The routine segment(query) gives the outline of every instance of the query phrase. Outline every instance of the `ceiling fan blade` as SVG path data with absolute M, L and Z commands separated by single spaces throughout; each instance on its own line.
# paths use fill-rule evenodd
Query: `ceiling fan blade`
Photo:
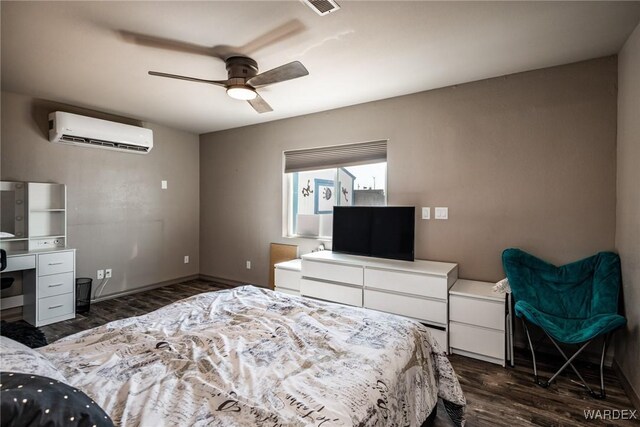
M 306 28 L 304 24 L 298 19 L 293 19 L 268 32 L 237 48 L 238 51 L 245 55 L 249 55 L 258 50 L 304 31 Z
M 308 75 L 309 73 L 302 63 L 298 61 L 295 61 L 259 74 L 248 80 L 247 83 L 254 87 L 258 87 L 268 85 L 293 79 Z
M 148 74 L 153 76 L 157 76 L 170 78 L 189 81 L 203 83 L 211 84 L 219 86 L 226 87 L 227 81 L 208 80 L 191 77 L 172 74 L 153 71 L 149 71 Z
M 119 34 L 126 40 L 133 43 L 144 46 L 176 51 L 197 54 L 217 57 L 222 59 L 219 52 L 214 48 L 165 38 L 142 34 L 119 29 Z
M 248 103 L 259 113 L 265 113 L 273 111 L 272 107 L 258 94 L 256 98 L 251 100 L 248 100 Z

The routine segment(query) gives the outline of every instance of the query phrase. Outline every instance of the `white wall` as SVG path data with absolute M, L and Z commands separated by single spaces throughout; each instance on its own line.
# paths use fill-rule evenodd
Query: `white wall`
M 98 269 L 113 268 L 113 277 L 104 289 L 103 296 L 135 290 L 141 287 L 199 274 L 199 139 L 197 135 L 149 123 L 145 125 L 154 131 L 154 148 L 149 154 L 141 155 L 48 143 L 47 133 L 48 112 L 59 110 L 88 115 L 99 115 L 104 119 L 117 120 L 94 111 L 87 111 L 70 106 L 37 99 L 25 95 L 2 92 L 1 113 L 1 180 L 14 181 L 55 182 L 67 185 L 68 211 L 68 244 L 77 249 L 76 267 L 78 277 L 95 277 Z M 161 190 L 161 180 L 168 180 L 168 190 Z M 183 264 L 183 255 L 190 255 L 190 264 Z
M 304 253 L 320 243 L 309 239 L 286 239 L 282 237 L 282 151 L 338 144 L 388 139 L 388 203 L 392 205 L 449 206 L 448 221 L 416 221 L 416 258 L 459 262 L 461 277 L 494 282 L 504 277 L 500 256 L 505 247 L 519 247 L 559 265 L 614 248 L 615 231 L 617 70 L 617 57 L 605 58 L 533 71 L 256 125 L 200 135 L 201 267 L 202 274 L 265 285 L 269 276 L 269 243 L 298 244 Z M 252 270 L 245 269 L 245 260 L 252 260 Z
M 625 330 L 617 333 L 615 359 L 632 386 L 635 390 L 636 396 L 640 395 L 640 215 L 640 24 L 626 43 L 619 55 L 618 72 L 618 124 L 617 147 L 617 194 L 616 217 L 616 247 L 620 255 L 622 265 L 624 306 L 628 324 Z

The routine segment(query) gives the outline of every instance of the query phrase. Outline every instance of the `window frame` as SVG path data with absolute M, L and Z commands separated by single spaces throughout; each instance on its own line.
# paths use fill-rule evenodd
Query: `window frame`
M 296 199 L 300 196 L 294 190 L 298 172 L 284 172 L 284 160 L 282 169 L 283 177 L 283 205 L 282 222 L 282 237 L 294 239 L 311 239 L 326 242 L 332 242 L 332 236 L 312 236 L 295 234 L 294 231 L 296 227 L 293 211 Z M 358 166 L 372 164 L 385 163 L 384 190 L 384 206 L 388 206 L 388 161 L 372 161 L 374 162 L 354 165 L 351 166 Z M 339 170 L 344 167 L 346 172 L 353 176 L 350 172 L 346 170 L 347 166 L 341 166 L 334 168 L 325 168 L 335 170 L 334 177 L 334 190 L 336 183 L 340 184 L 339 177 Z M 333 206 L 340 206 L 339 189 L 336 193 L 338 196 L 338 204 Z M 355 186 L 352 182 L 352 197 L 354 197 Z M 318 196 L 314 187 L 314 197 Z M 319 171 L 324 169 L 316 169 Z

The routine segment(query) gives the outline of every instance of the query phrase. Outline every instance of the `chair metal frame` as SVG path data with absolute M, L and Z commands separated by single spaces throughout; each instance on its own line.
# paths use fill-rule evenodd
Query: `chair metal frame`
M 559 352 L 564 357 L 565 362 L 555 374 L 551 378 L 546 381 L 540 380 L 537 370 L 535 351 L 525 319 L 522 318 L 523 326 L 527 336 L 528 346 L 531 351 L 533 362 L 534 380 L 536 384 L 544 388 L 548 388 L 561 372 L 562 373 L 569 365 L 582 383 L 569 379 L 573 382 L 585 388 L 594 399 L 606 399 L 606 395 L 604 381 L 604 361 L 610 334 L 606 333 L 604 337 L 600 362 L 600 392 L 598 393 L 592 390 L 579 372 L 572 363 L 576 358 L 597 336 L 583 343 L 577 351 L 569 358 L 558 344 L 547 332 L 544 328 L 541 328 L 545 334 L 551 341 Z

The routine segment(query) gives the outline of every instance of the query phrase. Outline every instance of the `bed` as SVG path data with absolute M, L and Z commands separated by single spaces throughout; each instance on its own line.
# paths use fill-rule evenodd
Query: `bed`
M 146 315 L 117 321 L 64 338 L 37 350 L 58 369 L 68 384 L 83 391 L 100 405 L 117 425 L 126 426 L 386 426 L 420 426 L 434 417 L 437 400 L 441 398 L 455 425 L 462 425 L 465 400 L 455 374 L 445 354 L 431 338 L 428 329 L 416 322 L 393 315 L 302 298 L 250 286 L 244 286 L 230 290 L 200 294 L 174 303 Z

